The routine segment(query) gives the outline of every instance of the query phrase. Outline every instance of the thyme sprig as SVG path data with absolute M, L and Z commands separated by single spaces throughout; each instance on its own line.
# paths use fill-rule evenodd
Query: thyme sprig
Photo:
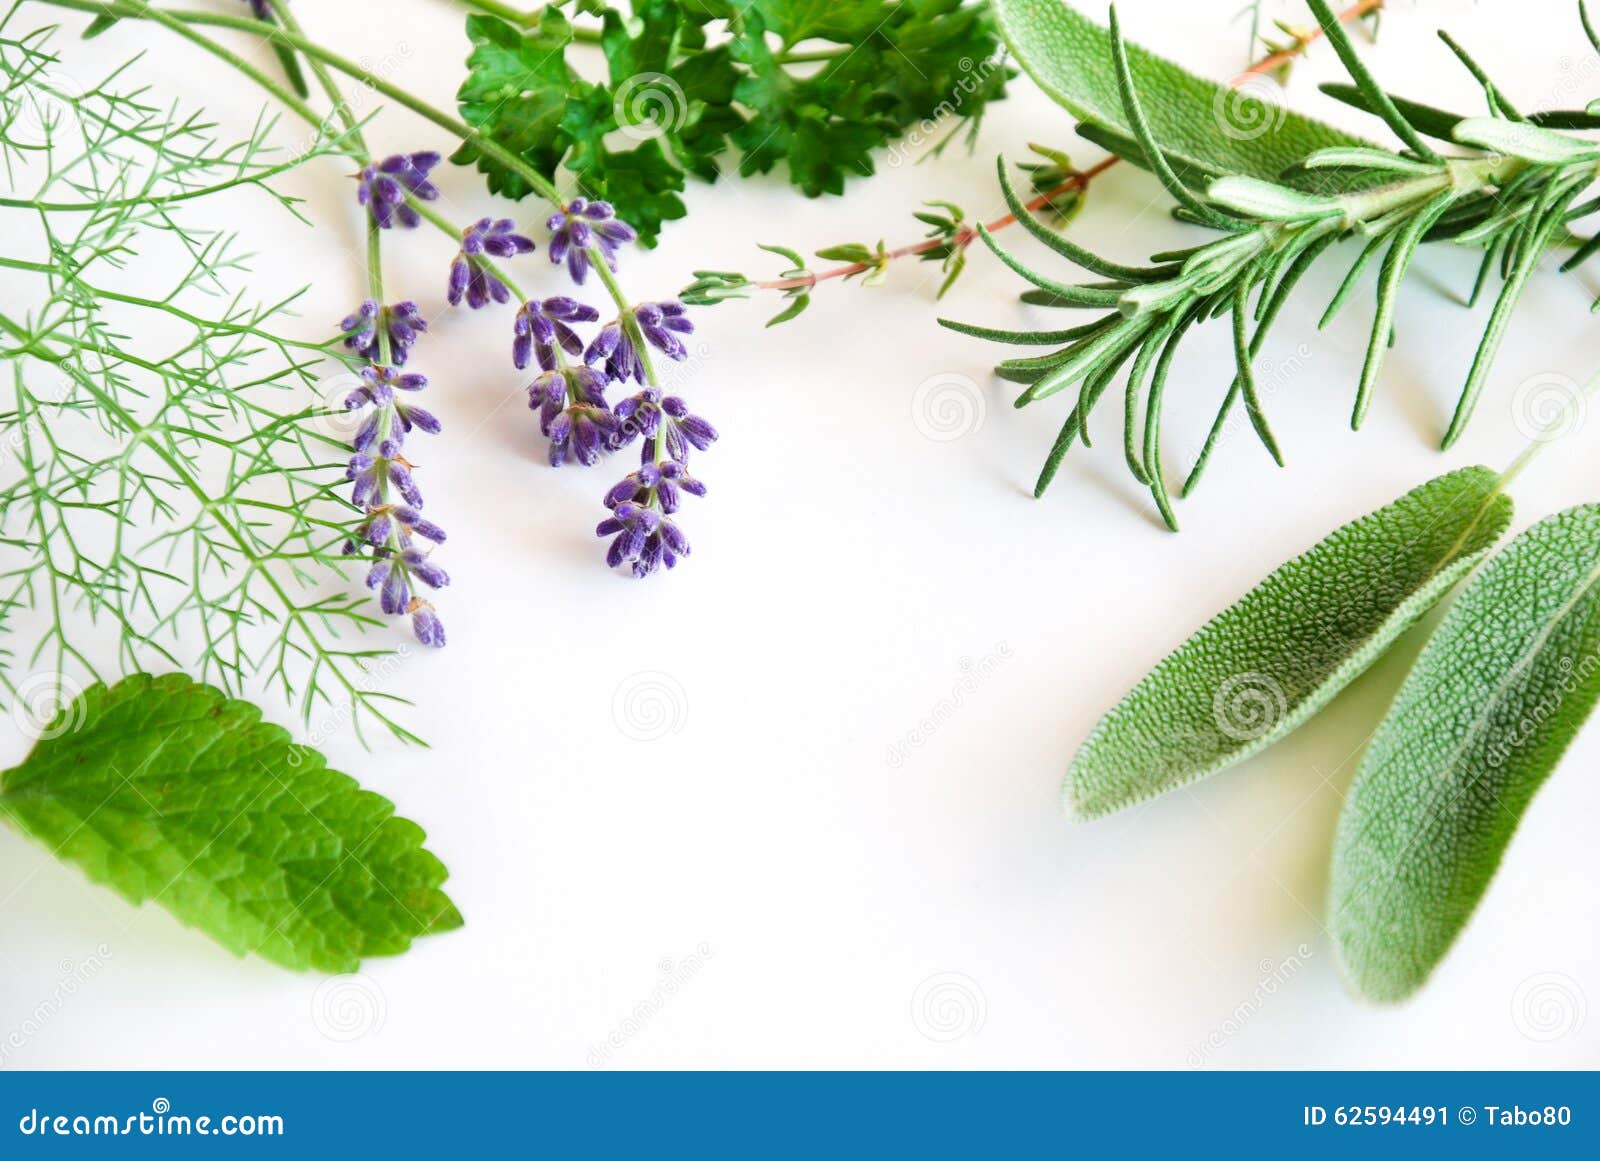
M 793 259 L 795 267 L 769 279 L 754 279 L 736 271 L 695 270 L 695 280 L 680 292 L 680 299 L 692 305 L 710 305 L 736 298 L 749 298 L 760 292 L 779 293 L 792 303 L 770 321 L 769 326 L 795 318 L 809 303 L 809 295 L 818 285 L 835 280 L 847 281 L 870 272 L 876 277 L 861 281 L 865 287 L 885 282 L 890 264 L 905 258 L 940 262 L 943 276 L 935 296 L 942 299 L 964 270 L 966 252 L 979 238 L 979 228 L 949 201 L 932 200 L 923 204 L 951 211 L 943 216 L 915 210 L 913 218 L 936 228 L 921 240 L 865 256 L 850 250 L 841 264 L 813 272 L 801 259 Z M 1037 144 L 1029 146 L 1044 160 L 1018 164 L 1028 174 L 1035 194 L 1024 203 L 1026 212 L 1050 214 L 1057 226 L 1066 226 L 1082 208 L 1091 182 L 1123 160 L 1114 155 L 1078 170 L 1064 151 Z M 1239 86 L 1254 77 L 1271 75 L 1286 80 L 1290 66 L 1325 34 L 1321 27 L 1302 31 L 1284 45 L 1265 41 L 1267 51 L 1229 83 Z M 1337 22 L 1367 24 L 1382 10 L 1384 0 L 1357 0 L 1339 12 Z M 1015 208 L 982 224 L 991 234 L 1015 225 L 1019 217 Z M 837 245 L 816 252 L 817 257 L 833 261 L 845 248 Z M 788 256 L 791 248 L 768 245 L 760 248 Z

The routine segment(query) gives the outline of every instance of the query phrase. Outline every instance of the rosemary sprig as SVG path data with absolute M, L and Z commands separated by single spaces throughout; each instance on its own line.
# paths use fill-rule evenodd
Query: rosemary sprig
M 1219 230 L 1222 238 L 1179 252 L 1156 255 L 1150 268 L 1121 267 L 1059 243 L 1051 248 L 1104 280 L 1072 286 L 1030 268 L 981 231 L 993 251 L 1034 287 L 1023 299 L 1041 305 L 1104 311 L 1095 321 L 1062 330 L 1007 332 L 941 319 L 951 329 L 996 341 L 1053 346 L 1050 354 L 1001 362 L 998 375 L 1024 385 L 1019 408 L 1076 386 L 1076 398 L 1039 476 L 1034 492 L 1042 495 L 1074 442 L 1088 443 L 1087 419 L 1122 367 L 1132 361 L 1124 410 L 1125 458 L 1170 528 L 1177 529 L 1160 468 L 1158 450 L 1162 401 L 1175 350 L 1192 326 L 1226 313 L 1232 321 L 1235 373 L 1181 493 L 1195 488 L 1235 407 L 1241 403 L 1257 437 L 1277 463 L 1284 462 L 1252 376 L 1251 361 L 1301 275 L 1340 240 L 1358 238 L 1364 243 L 1322 319 L 1323 326 L 1345 305 L 1370 262 L 1380 261 L 1372 328 L 1350 418 L 1358 429 L 1370 408 L 1391 337 L 1395 304 L 1413 257 L 1424 241 L 1444 241 L 1485 251 L 1479 286 L 1498 268 L 1502 286 L 1442 442 L 1454 444 L 1472 415 L 1516 304 L 1549 245 L 1565 238 L 1567 223 L 1594 208 L 1577 201 L 1600 173 L 1600 145 L 1522 120 L 1469 56 L 1456 52 L 1483 87 L 1490 116 L 1448 119 L 1447 136 L 1462 151 L 1445 157 L 1422 143 L 1421 135 L 1440 131 L 1439 121 L 1416 124 L 1411 108 L 1388 97 L 1358 62 L 1347 35 L 1325 0 L 1314 1 L 1321 28 L 1355 79 L 1358 103 L 1390 123 L 1406 146 L 1401 152 L 1355 145 L 1322 148 L 1303 158 L 1293 186 L 1237 173 L 1207 180 L 1168 166 L 1164 147 L 1145 122 L 1114 16 L 1109 30 L 1117 81 L 1131 135 L 1124 148 L 1153 168 L 1178 203 L 1177 217 Z M 1028 212 L 1001 164 L 1000 179 L 1006 202 L 1021 220 Z M 1049 243 L 1054 233 L 1035 220 L 1031 231 Z

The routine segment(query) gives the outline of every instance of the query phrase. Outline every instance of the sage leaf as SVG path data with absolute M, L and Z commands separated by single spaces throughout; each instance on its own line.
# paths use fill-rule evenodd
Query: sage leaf
M 1268 747 L 1307 720 L 1375 661 L 1393 642 L 1489 551 L 1508 525 L 1512 506 L 1493 470 L 1479 466 L 1458 470 L 1425 483 L 1388 506 L 1341 527 L 1305 553 L 1279 567 L 1234 605 L 1215 617 L 1164 660 L 1100 720 L 1071 763 L 1063 788 L 1067 806 L 1080 818 L 1102 816 L 1218 772 Z
M 1600 505 L 1585 505 L 1542 521 L 1512 540 L 1466 587 L 1422 652 L 1363 757 L 1339 822 L 1331 872 L 1329 924 L 1347 977 L 1365 997 L 1386 1003 L 1403 999 L 1421 986 L 1461 932 L 1480 901 L 1530 800 L 1552 771 L 1600 695 Z
M 1156 143 L 1169 154 L 1179 174 L 1191 171 L 1215 175 L 1245 175 L 1327 192 L 1327 176 L 1289 171 L 1310 154 L 1329 147 L 1369 147 L 1373 144 L 1285 108 L 1280 102 L 1261 96 L 1256 85 L 1231 88 L 1202 78 L 1132 43 L 1126 47 L 1134 86 Z M 1134 138 L 1119 91 L 1108 31 L 1060 0 L 996 0 L 1000 30 L 1013 54 L 1041 88 L 1077 120 L 1102 126 L 1125 138 Z
M 59 713 L 22 764 L 0 775 L 0 815 L 136 905 L 153 901 L 237 954 L 253 953 L 287 968 L 353 972 L 365 957 L 405 952 L 414 938 L 459 927 L 462 917 L 441 889 L 447 870 L 423 845 L 422 828 L 395 815 L 393 804 L 327 767 L 318 751 L 292 744 L 286 731 L 261 721 L 257 708 L 180 675 L 140 676 L 90 688 Z

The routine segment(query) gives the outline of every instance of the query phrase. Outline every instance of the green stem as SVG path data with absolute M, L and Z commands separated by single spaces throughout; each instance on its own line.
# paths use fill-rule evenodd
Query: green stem
M 135 196 L 98 202 L 57 202 L 5 197 L 0 197 L 0 208 L 34 209 L 47 212 L 92 212 L 140 205 L 158 207 L 205 197 L 244 185 L 260 185 L 272 178 L 299 166 L 305 160 L 302 156 L 224 182 L 171 194 L 154 196 Z
M 72 273 L 70 280 L 96 297 L 161 311 L 198 327 L 229 334 L 247 334 L 281 345 L 338 357 L 333 348 L 339 340 L 330 340 L 321 344 L 290 339 L 270 333 L 249 325 L 203 318 L 177 307 L 171 303 L 130 294 L 108 290 L 86 282 Z M 48 275 L 64 275 L 61 266 L 4 257 L 0 257 L 0 267 Z
M 362 132 L 357 121 L 336 84 L 321 61 L 312 58 L 308 62 L 315 78 L 327 97 L 333 110 L 345 124 L 345 134 L 362 154 L 370 155 Z M 290 8 L 289 0 L 281 0 L 274 8 L 284 28 L 294 36 L 304 37 L 303 30 Z

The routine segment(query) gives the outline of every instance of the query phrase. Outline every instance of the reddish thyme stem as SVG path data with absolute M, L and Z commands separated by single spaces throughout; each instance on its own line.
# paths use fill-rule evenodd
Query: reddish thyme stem
M 826 280 L 850 277 L 874 269 L 880 263 L 849 263 L 800 277 L 775 279 L 754 282 L 756 289 L 778 291 L 809 289 Z M 1118 163 L 1120 158 L 1110 156 L 1083 171 L 1074 173 L 1059 185 L 1027 202 L 1026 209 L 1035 213 L 1063 194 L 1086 189 L 1092 180 Z M 1270 73 L 1288 61 L 1304 54 L 1309 46 L 1324 35 L 1320 26 L 1307 31 L 1293 46 L 1271 54 L 1254 63 L 1228 83 L 1237 84 L 1248 77 Z M 958 231 L 953 238 L 933 237 L 889 251 L 885 257 L 890 261 L 917 255 L 951 244 L 963 249 L 978 238 L 977 228 L 969 226 Z M 1337 14 L 1342 24 L 1358 19 L 1381 8 L 1386 0 L 1360 0 Z M 985 224 L 985 229 L 992 233 L 1016 223 L 1016 215 L 1008 213 Z

